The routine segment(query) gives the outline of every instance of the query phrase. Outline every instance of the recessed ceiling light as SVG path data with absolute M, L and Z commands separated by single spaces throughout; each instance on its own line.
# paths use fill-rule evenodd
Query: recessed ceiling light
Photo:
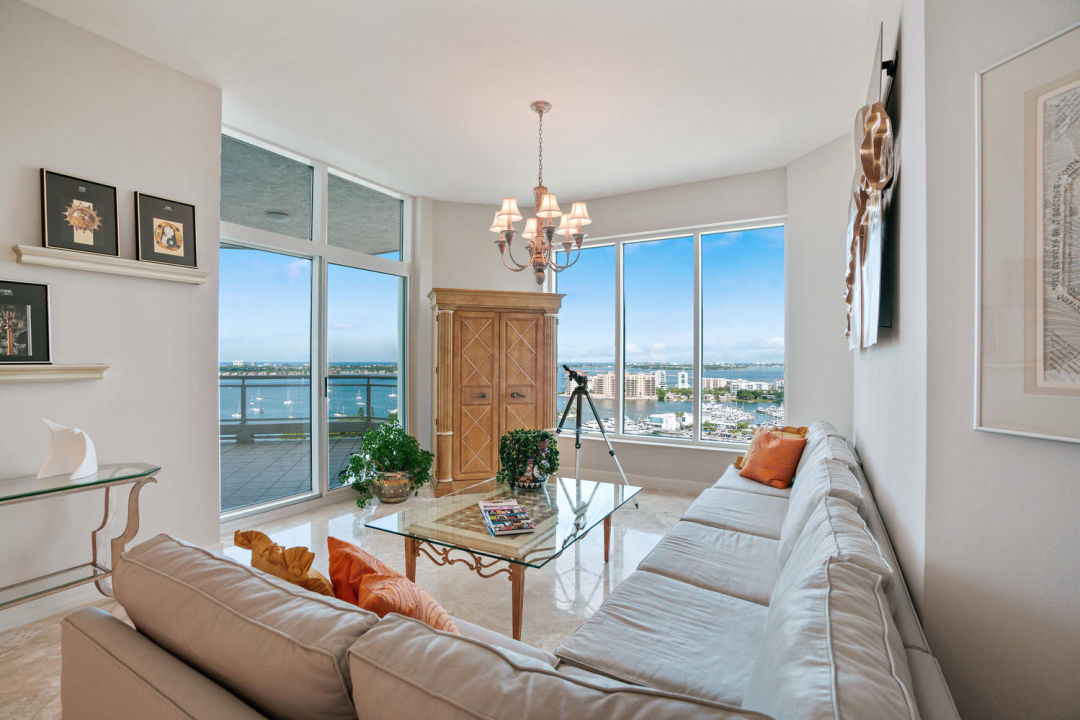
M 266 213 L 267 219 L 273 222 L 281 223 L 287 221 L 291 215 L 285 211 L 268 210 Z

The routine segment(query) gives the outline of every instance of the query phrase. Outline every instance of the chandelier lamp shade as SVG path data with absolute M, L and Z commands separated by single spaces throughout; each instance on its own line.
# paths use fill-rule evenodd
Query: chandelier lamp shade
M 515 197 L 504 198 L 500 208 L 495 214 L 490 230 L 499 236 L 495 241 L 504 266 L 517 273 L 530 267 L 537 284 L 543 284 L 548 269 L 557 273 L 575 264 L 580 257 L 582 243 L 586 235 L 582 228 L 592 222 L 584 202 L 573 202 L 569 213 L 564 213 L 559 207 L 556 194 L 549 192 L 543 183 L 543 116 L 551 110 L 551 103 L 544 101 L 535 101 L 529 106 L 539 117 L 538 185 L 533 189 L 535 217 L 527 218 L 521 234 L 530 257 L 527 263 L 518 263 L 512 256 L 512 242 L 517 232 L 514 224 L 523 219 Z M 555 257 L 560 250 L 565 253 L 565 261 L 560 264 Z M 556 240 L 556 234 L 562 239 Z

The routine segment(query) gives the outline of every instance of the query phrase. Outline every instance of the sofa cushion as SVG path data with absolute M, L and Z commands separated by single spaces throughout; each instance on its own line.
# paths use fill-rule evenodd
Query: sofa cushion
M 789 501 L 785 498 L 718 488 L 708 488 L 701 493 L 685 512 L 681 519 L 717 527 L 744 532 L 778 540 Z
M 864 497 L 862 488 L 848 466 L 832 460 L 822 460 L 805 469 L 793 486 L 787 513 L 783 519 L 779 537 L 780 541 L 779 556 L 781 567 L 785 564 L 795 542 L 813 511 L 825 497 L 833 497 L 849 502 L 865 517 L 868 499 Z
M 559 659 L 552 653 L 527 644 L 495 631 L 458 618 L 454 618 L 455 625 L 462 636 L 493 646 L 531 657 L 551 667 L 555 667 Z
M 355 718 L 345 653 L 350 645 L 378 622 L 378 616 L 338 600 L 319 595 L 226 558 L 161 534 L 121 554 L 113 574 L 116 597 L 138 630 L 200 672 L 219 683 L 264 714 L 276 718 Z
M 843 436 L 827 435 L 811 447 L 808 441 L 808 446 L 799 461 L 794 482 L 798 482 L 803 469 L 813 465 L 821 460 L 834 460 L 853 468 L 859 466 L 859 460 L 854 450 Z
M 742 477 L 739 473 L 739 469 L 734 464 L 729 466 L 712 487 L 716 488 L 734 490 L 786 498 L 790 495 L 790 488 L 776 488 Z
M 779 570 L 777 540 L 687 521 L 679 521 L 672 529 L 641 562 L 638 568 L 704 588 L 761 604 L 767 605 Z
M 886 557 L 862 518 L 851 504 L 837 498 L 825 497 L 813 511 L 792 546 L 791 553 L 777 579 L 773 591 L 775 597 L 808 570 L 817 565 L 822 565 L 831 557 L 858 565 L 881 576 L 885 585 L 889 584 L 895 572 L 893 565 Z
M 878 720 L 916 720 L 918 716 L 905 652 L 889 610 L 879 576 L 860 567 L 830 559 L 825 564 L 803 574 L 799 581 L 777 594 L 769 608 L 761 649 L 754 661 L 743 699 L 743 706 L 785 719 L 830 720 L 837 718 L 874 718 Z
M 827 421 L 820 420 L 813 423 L 808 427 L 806 435 L 808 442 L 808 447 L 816 444 L 824 440 L 824 438 L 829 436 L 844 437 L 842 433 L 831 423 Z
M 740 704 L 751 664 L 759 646 L 767 609 L 762 605 L 708 590 L 644 570 L 638 570 L 617 586 L 597 611 L 554 652 L 562 660 L 623 681 L 723 703 Z
M 423 718 L 443 720 L 543 717 L 559 718 L 649 720 L 656 718 L 696 718 L 725 719 L 766 717 L 738 708 L 581 674 L 560 673 L 541 660 L 465 637 L 441 632 L 410 618 L 391 613 L 348 650 L 357 714 L 365 720 L 397 720 L 401 718 Z

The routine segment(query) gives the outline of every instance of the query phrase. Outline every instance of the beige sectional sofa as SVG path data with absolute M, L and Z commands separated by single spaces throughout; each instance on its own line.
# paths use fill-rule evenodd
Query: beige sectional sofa
M 928 648 L 876 507 L 852 448 L 830 424 L 812 425 L 792 490 L 779 490 L 746 480 L 732 468 L 692 503 L 681 520 L 588 620 L 553 655 L 458 619 L 460 637 L 395 614 L 382 618 L 332 598 L 318 596 L 243 565 L 163 535 L 134 547 L 118 561 L 114 578 L 117 597 L 139 631 L 96 609 L 82 609 L 63 620 L 62 700 L 65 718 L 354 718 L 550 718 L 956 718 L 956 712 L 937 663 Z

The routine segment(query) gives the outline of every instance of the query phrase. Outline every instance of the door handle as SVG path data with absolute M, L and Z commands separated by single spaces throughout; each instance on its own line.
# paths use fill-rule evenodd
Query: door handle
M 526 398 L 527 396 L 526 394 L 515 391 L 511 392 L 510 396 L 512 399 L 517 398 Z
M 475 400 L 484 400 L 488 398 L 487 393 L 473 393 L 472 398 Z

